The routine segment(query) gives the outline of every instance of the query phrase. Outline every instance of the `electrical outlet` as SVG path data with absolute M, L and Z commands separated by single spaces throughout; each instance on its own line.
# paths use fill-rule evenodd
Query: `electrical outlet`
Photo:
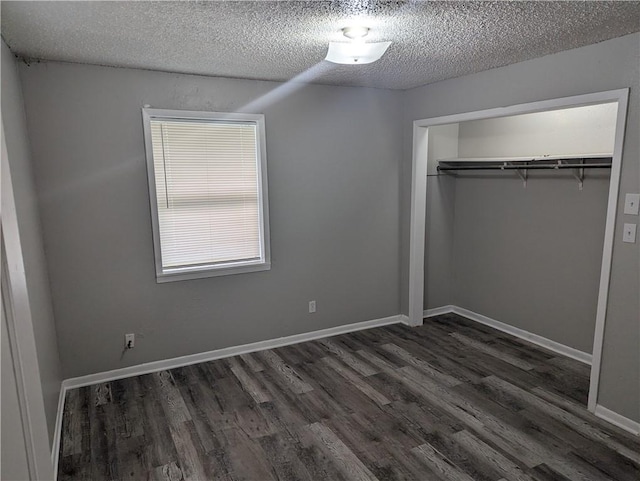
M 316 311 L 316 301 L 314 300 L 310 301 L 309 302 L 309 313 L 315 313 Z
M 127 334 L 125 334 L 125 349 L 131 349 L 135 347 L 135 334 L 131 333 Z

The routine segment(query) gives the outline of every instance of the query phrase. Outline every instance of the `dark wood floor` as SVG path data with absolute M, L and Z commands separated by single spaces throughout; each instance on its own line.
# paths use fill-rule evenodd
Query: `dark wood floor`
M 396 325 L 101 384 L 69 391 L 66 398 L 58 479 L 63 480 L 332 480 L 511 480 L 593 480 L 638 481 L 640 477 L 640 440 L 586 412 L 589 369 L 583 365 L 454 315 L 431 318 L 419 329 Z

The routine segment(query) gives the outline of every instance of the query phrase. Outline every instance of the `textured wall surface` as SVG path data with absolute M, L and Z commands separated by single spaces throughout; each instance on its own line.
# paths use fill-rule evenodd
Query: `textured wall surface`
M 640 36 L 636 34 L 488 71 L 438 83 L 406 92 L 404 103 L 404 140 L 405 150 L 402 178 L 402 216 L 401 305 L 404 313 L 408 308 L 408 256 L 412 121 L 445 115 L 620 88 L 630 88 L 630 103 L 628 113 L 620 192 L 620 200 L 627 193 L 640 191 L 638 165 L 640 156 L 638 139 L 640 108 L 638 100 L 640 87 L 638 70 L 640 49 Z M 637 244 L 623 244 L 621 238 L 624 217 L 620 208 L 617 215 L 612 270 L 606 325 L 599 402 L 606 407 L 629 418 L 640 421 L 640 339 L 638 295 L 640 291 L 639 282 L 640 251 Z
M 303 87 L 256 81 L 222 79 L 103 67 L 45 63 L 21 68 L 45 238 L 64 375 L 69 377 L 393 315 L 399 311 L 399 168 L 401 149 L 401 93 L 374 89 L 316 86 Z M 159 108 L 222 111 L 255 111 L 266 116 L 272 267 L 270 271 L 160 284 L 155 279 L 141 112 L 144 103 Z M 137 333 L 136 348 L 123 355 L 124 333 Z M 308 314 L 308 300 L 317 300 L 318 312 Z
M 2 117 L 13 186 L 20 239 L 22 250 L 30 306 L 47 422 L 47 426 L 51 443 L 56 419 L 57 407 L 62 378 L 55 324 L 54 320 L 48 274 L 43 245 L 41 226 L 33 175 L 29 143 L 22 92 L 15 60 L 6 45 L 2 41 Z

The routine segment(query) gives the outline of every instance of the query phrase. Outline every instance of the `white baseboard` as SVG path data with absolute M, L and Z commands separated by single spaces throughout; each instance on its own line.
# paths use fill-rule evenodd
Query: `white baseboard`
M 640 435 L 640 423 L 639 423 L 617 413 L 597 403 L 594 414 L 600 418 L 629 432 L 635 435 Z
M 446 305 L 440 307 L 428 309 L 423 312 L 423 318 L 436 316 L 454 312 L 455 306 L 451 305 Z
M 496 320 L 461 307 L 450 305 L 424 311 L 425 317 L 450 313 L 454 313 L 496 329 L 545 348 L 552 351 L 566 356 L 589 365 L 592 363 L 592 355 L 541 336 Z
M 52 447 L 52 463 L 54 471 L 54 480 L 57 480 L 59 458 L 59 454 L 61 439 L 61 434 L 64 406 L 67 389 L 61 384 L 57 409 L 55 426 L 54 427 L 54 433 Z
M 158 361 L 151 362 L 114 370 L 77 377 L 64 380 L 61 387 L 52 451 L 52 459 L 57 480 L 58 461 L 65 396 L 68 390 L 95 384 L 189 365 L 258 351 L 275 348 L 362 330 L 399 323 L 408 324 L 408 317 L 403 315 L 396 315 L 388 317 L 339 326 L 320 330 L 231 347 Z
M 389 317 L 339 326 L 305 333 L 267 340 L 200 353 L 146 363 L 114 370 L 67 379 L 63 382 L 63 386 L 69 389 L 160 371 L 223 358 L 280 347 L 333 336 L 402 322 L 400 314 Z

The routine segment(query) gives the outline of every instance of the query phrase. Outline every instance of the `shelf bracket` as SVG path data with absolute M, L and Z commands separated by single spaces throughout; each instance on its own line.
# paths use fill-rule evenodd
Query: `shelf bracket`
M 584 190 L 583 189 L 584 179 L 584 168 L 579 167 L 581 168 L 578 168 L 572 169 L 572 173 L 574 177 L 578 180 L 578 186 L 580 191 Z M 558 164 L 562 164 L 562 163 L 561 159 L 558 163 Z M 582 158 L 581 163 L 585 162 Z M 570 165 L 569 163 L 566 164 Z
M 522 181 L 523 183 L 523 187 L 526 188 L 527 186 L 528 174 L 528 170 L 524 169 L 516 169 L 515 171 Z M 504 165 L 513 165 L 515 164 L 509 162 L 505 162 Z M 527 163 L 524 165 L 528 165 L 528 161 Z

